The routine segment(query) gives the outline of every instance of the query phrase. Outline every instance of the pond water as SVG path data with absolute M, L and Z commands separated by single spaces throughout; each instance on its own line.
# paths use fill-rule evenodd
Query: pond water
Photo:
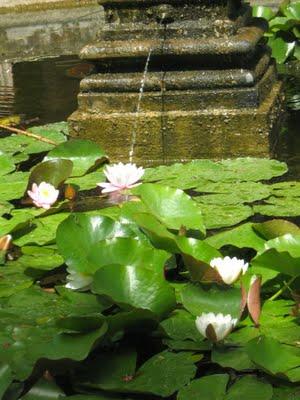
M 33 120 L 34 124 L 43 124 L 65 120 L 77 107 L 77 98 L 80 80 L 87 74 L 92 72 L 93 68 L 91 64 L 82 61 L 76 56 L 54 58 L 32 62 L 20 62 L 12 66 L 12 77 L 10 85 L 2 86 L 0 80 L 0 117 L 11 114 L 20 114 L 26 120 Z M 281 70 L 281 76 L 286 82 L 287 105 L 293 108 L 288 110 L 286 120 L 282 129 L 276 152 L 277 159 L 287 162 L 289 168 L 289 179 L 300 179 L 300 137 L 299 133 L 300 115 L 300 65 L 291 65 Z

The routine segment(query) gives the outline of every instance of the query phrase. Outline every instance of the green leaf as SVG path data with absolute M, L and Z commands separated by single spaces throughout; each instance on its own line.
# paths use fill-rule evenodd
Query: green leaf
M 144 393 L 150 393 L 164 397 L 168 397 L 186 385 L 194 376 L 196 372 L 196 368 L 191 354 L 187 352 L 173 353 L 166 351 L 157 354 L 143 364 L 136 373 L 136 378 L 126 384 L 127 392 Z
M 73 165 L 72 161 L 64 159 L 56 159 L 42 162 L 36 165 L 31 172 L 29 179 L 28 188 L 32 188 L 31 187 L 33 183 L 39 184 L 44 181 L 51 184 L 56 187 L 59 187 L 72 173 Z
M 254 5 L 252 9 L 252 13 L 253 17 L 263 18 L 267 20 L 268 21 L 272 19 L 275 15 L 275 14 L 271 8 L 269 7 L 257 5 Z
M 277 237 L 282 236 L 286 234 L 300 234 L 300 228 L 292 222 L 280 219 L 274 219 L 272 220 L 260 223 L 253 224 L 253 229 L 257 232 L 267 240 L 273 239 Z
M 191 354 L 186 352 L 174 353 L 165 351 L 155 355 L 144 363 L 135 373 L 133 370 L 133 354 L 124 353 L 107 355 L 108 368 L 106 370 L 106 364 L 101 362 L 96 364 L 97 368 L 89 368 L 89 372 L 84 380 L 79 382 L 80 384 L 86 387 L 99 388 L 103 388 L 123 393 L 133 393 L 152 394 L 164 397 L 168 397 L 185 385 L 193 378 L 196 372 L 196 368 Z M 79 379 L 76 379 L 77 384 Z
M 191 197 L 187 195 L 181 190 L 160 185 L 150 184 L 143 184 L 135 190 L 141 198 L 143 202 L 154 216 L 169 228 L 178 230 L 183 226 L 189 229 L 199 230 L 201 233 L 205 233 L 205 226 L 204 228 L 200 207 L 193 201 Z
M 263 249 L 265 241 L 259 235 L 255 233 L 254 226 L 256 224 L 250 223 L 244 223 L 238 227 L 218 233 L 205 239 L 205 242 L 219 249 L 220 248 L 227 245 L 231 245 L 240 248 L 252 248 L 258 251 Z
M 89 263 L 94 266 L 94 271 L 104 266 L 114 264 L 136 266 L 141 266 L 158 273 L 163 276 L 164 266 L 167 260 L 170 256 L 170 254 L 164 251 L 153 248 L 140 241 L 133 238 L 128 238 L 116 237 L 118 238 L 104 240 L 94 244 L 91 248 L 87 257 Z
M 192 238 L 180 237 L 180 236 L 176 238 L 176 243 L 178 247 L 179 251 L 183 256 L 184 262 L 191 275 L 192 281 L 200 281 L 205 273 L 209 267 L 210 262 L 213 258 L 220 257 L 221 254 L 216 249 L 205 242 Z
M 259 205 L 254 205 L 253 209 L 255 213 L 257 213 L 268 216 L 277 217 L 295 217 L 299 216 L 300 212 L 300 199 L 296 197 L 290 197 L 280 198 L 273 196 L 265 200 L 265 204 Z
M 0 152 L 0 176 L 6 175 L 11 172 L 15 170 L 15 165 L 11 156 L 7 154 L 3 153 Z
M 169 317 L 160 323 L 160 326 L 168 337 L 177 340 L 185 340 L 189 339 L 195 341 L 199 341 L 199 333 L 196 327 L 195 322 L 195 318 L 189 313 L 184 310 L 178 310 L 173 311 Z
M 97 184 L 106 180 L 106 178 L 103 172 L 104 171 L 98 171 L 87 174 L 81 177 L 72 177 L 68 179 L 65 183 L 74 185 L 74 186 L 79 188 L 79 190 L 87 190 L 96 188 Z
M 19 246 L 23 246 L 31 244 L 43 245 L 45 244 L 54 243 L 55 241 L 57 227 L 58 227 L 60 223 L 66 219 L 68 215 L 67 213 L 58 213 L 36 219 L 32 222 L 36 225 L 36 228 L 31 230 L 27 234 L 26 232 L 18 238 L 14 239 L 14 243 Z
M 37 153 L 48 151 L 55 146 L 23 135 L 17 135 L 13 134 L 0 140 L 0 151 L 15 154 L 20 152 L 28 154 L 32 154 Z M 48 139 L 52 140 L 58 144 L 65 141 L 68 133 L 68 122 L 59 122 L 46 125 L 34 127 L 29 128 L 28 131 L 41 136 Z
M 8 263 L 8 266 L 12 268 L 14 264 L 21 266 L 25 268 L 32 269 L 44 270 L 45 271 L 54 269 L 58 267 L 64 263 L 62 257 L 57 253 L 57 249 L 50 248 L 45 246 L 42 247 L 38 246 L 26 246 L 22 247 L 22 251 L 23 255 L 16 260 Z
M 90 252 L 92 251 L 94 245 L 105 239 L 109 239 L 121 237 L 136 237 L 136 233 L 131 228 L 130 224 L 124 223 L 124 224 L 107 217 L 99 215 L 89 215 L 82 213 L 72 214 L 58 226 L 56 239 L 58 248 L 66 263 L 72 269 L 83 273 L 94 272 L 97 268 L 98 262 L 104 265 L 115 263 L 109 259 L 110 255 L 103 259 L 101 255 L 97 261 L 95 266 L 93 258 L 89 259 Z M 93 253 L 98 254 L 96 245 Z M 141 242 L 136 246 L 144 247 Z M 109 248 L 104 251 L 110 252 Z
M 13 381 L 13 377 L 12 372 L 8 364 L 6 364 L 0 363 L 0 398 L 2 399 L 4 394 L 9 386 L 12 382 Z
M 15 172 L 1 177 L 0 188 L 0 200 L 10 200 L 17 199 L 23 196 L 24 193 L 27 186 L 27 182 L 29 177 L 29 172 Z
M 53 382 L 52 381 L 48 381 L 43 378 L 41 378 L 30 390 L 30 391 L 26 393 L 26 395 L 22 397 L 22 399 L 27 400 L 32 400 L 59 399 L 65 396 L 64 392 Z
M 137 308 L 141 308 L 149 310 L 158 315 L 162 315 L 168 312 L 174 308 L 176 304 L 174 290 L 163 278 L 162 274 L 152 273 L 154 272 L 147 268 L 147 262 L 145 267 L 130 265 L 110 265 L 100 268 L 95 274 L 92 286 L 92 291 L 98 294 L 105 295 L 112 299 L 116 303 L 122 305 L 129 305 Z
M 75 382 L 80 386 L 99 389 L 115 391 L 122 388 L 124 382 L 126 382 L 126 378 L 131 379 L 135 376 L 137 357 L 136 351 L 132 348 L 123 346 L 119 348 L 114 352 L 103 352 L 99 355 L 97 355 L 83 365 L 82 372 L 77 376 L 75 376 Z
M 282 344 L 275 340 L 275 339 L 264 336 L 261 336 L 250 341 L 246 346 L 248 354 L 251 360 L 260 368 L 274 375 L 278 375 L 284 378 L 289 371 L 300 366 L 300 350 L 293 347 Z
M 268 45 L 271 47 L 272 51 L 272 55 L 276 60 L 279 64 L 280 64 L 284 63 L 293 51 L 295 47 L 296 42 L 295 41 L 291 42 L 287 42 L 280 37 L 275 37 L 277 38 L 270 37 L 268 41 Z
M 229 368 L 234 369 L 238 371 L 251 370 L 255 369 L 255 367 L 244 348 L 240 347 L 235 347 L 237 348 L 231 347 L 230 348 L 224 347 L 213 347 L 211 358 L 213 362 L 218 364 L 224 368 Z
M 30 287 L 33 283 L 33 278 L 27 276 L 24 272 L 24 268 L 17 265 L 12 264 L 8 262 L 5 267 L 0 269 L 0 298 L 8 297 L 22 290 Z
M 225 205 L 205 204 L 201 204 L 200 207 L 203 214 L 204 222 L 207 229 L 217 229 L 225 227 L 229 227 L 237 224 L 247 219 L 253 215 L 253 211 L 251 207 L 243 205 Z
M 68 141 L 59 145 L 49 152 L 45 158 L 44 161 L 59 159 L 67 159 L 72 161 L 73 165 L 72 176 L 81 176 L 85 174 L 89 170 L 98 165 L 102 162 L 107 159 L 107 158 L 100 146 L 93 142 L 86 140 L 81 140 L 77 139 Z
M 287 5 L 283 10 L 284 14 L 289 18 L 295 19 L 299 21 L 300 19 L 300 6 L 299 2 L 295 1 L 288 3 Z
M 200 314 L 210 312 L 217 313 L 230 314 L 235 318 L 240 317 L 240 312 L 241 294 L 240 289 L 228 287 L 223 287 L 215 285 L 207 285 L 207 287 L 203 287 L 199 284 L 188 284 L 181 290 L 181 297 L 184 308 L 188 310 L 192 315 L 197 316 L 202 315 Z
M 74 297 L 71 303 L 66 296 L 46 293 L 37 288 L 30 288 L 13 295 L 3 305 L 0 311 L 0 359 L 11 367 L 16 379 L 23 380 L 30 375 L 35 364 L 41 358 L 53 360 L 70 359 L 79 361 L 85 359 L 96 340 L 105 334 L 107 327 L 104 320 L 100 328 L 87 332 L 83 331 L 71 334 L 65 333 L 57 324 L 57 319 L 67 318 L 71 316 L 87 316 L 92 314 L 99 313 L 99 305 L 94 296 L 81 294 L 81 296 Z
M 216 374 L 203 377 L 199 379 L 193 380 L 190 384 L 179 391 L 177 398 L 177 400 L 205 400 L 223 400 L 226 392 L 226 387 L 229 380 L 229 375 L 225 374 Z
M 268 383 L 258 379 L 254 376 L 249 375 L 241 378 L 233 385 L 229 388 L 228 392 L 224 398 L 224 400 L 240 400 L 241 398 L 245 400 L 271 400 L 273 395 L 273 391 L 272 386 Z
M 300 235 L 295 235 L 287 234 L 280 237 L 267 241 L 263 250 L 258 253 L 256 257 L 252 261 L 252 265 L 270 269 L 281 272 L 288 275 L 296 277 L 300 275 Z

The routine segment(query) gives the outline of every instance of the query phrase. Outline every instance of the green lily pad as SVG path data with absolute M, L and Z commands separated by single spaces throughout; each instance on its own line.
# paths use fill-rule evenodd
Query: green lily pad
M 68 141 L 61 144 L 56 147 L 48 153 L 44 160 L 45 161 L 60 159 L 67 159 L 72 161 L 73 165 L 72 176 L 81 176 L 88 172 L 88 171 L 107 159 L 107 157 L 103 151 L 100 146 L 93 142 L 86 140 L 81 140 L 77 139 Z
M 95 273 L 91 291 L 98 294 L 107 296 L 120 306 L 125 305 L 149 310 L 156 314 L 161 315 L 165 314 L 175 308 L 176 304 L 174 290 L 163 277 L 162 273 L 158 274 L 145 267 L 130 265 L 109 265 L 101 268 Z
M 189 229 L 195 229 L 205 234 L 205 228 L 203 223 L 201 210 L 198 204 L 193 201 L 191 197 L 187 195 L 181 190 L 154 184 L 143 184 L 134 191 L 139 195 L 149 211 L 153 215 L 170 229 L 174 229 L 178 230 L 183 226 Z

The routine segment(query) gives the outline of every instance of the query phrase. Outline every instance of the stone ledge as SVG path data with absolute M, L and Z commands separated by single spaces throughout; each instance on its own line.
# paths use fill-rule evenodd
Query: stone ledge
M 67 8 L 74 8 L 92 6 L 99 6 L 97 0 L 1 0 L 0 9 L 0 14 L 15 13 L 21 13 L 26 12 L 56 9 Z

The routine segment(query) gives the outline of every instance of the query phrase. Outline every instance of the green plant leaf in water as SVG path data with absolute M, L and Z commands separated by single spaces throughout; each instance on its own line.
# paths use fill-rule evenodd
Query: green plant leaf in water
M 163 315 L 174 309 L 176 304 L 174 290 L 164 279 L 162 274 L 155 273 L 146 267 L 130 265 L 109 265 L 101 268 L 95 273 L 92 288 L 92 292 L 102 295 L 108 296 L 116 303 L 122 306 L 126 305 L 149 310 L 158 315 Z
M 31 188 L 33 183 L 39 184 L 44 181 L 51 184 L 57 188 L 72 174 L 73 165 L 72 161 L 65 159 L 57 159 L 53 160 L 45 161 L 36 165 L 31 172 L 28 184 L 28 188 Z
M 93 142 L 86 140 L 81 140 L 71 140 L 63 143 L 59 145 L 50 151 L 45 158 L 44 161 L 59 159 L 67 159 L 72 161 L 73 165 L 72 176 L 82 176 L 91 169 L 107 159 L 107 157 L 103 151 L 98 145 Z
M 177 400 L 189 400 L 193 399 L 196 400 L 200 399 L 211 400 L 223 400 L 226 393 L 226 387 L 228 383 L 229 379 L 229 375 L 225 374 L 215 374 L 213 375 L 205 376 L 199 379 L 193 380 L 190 384 L 179 391 L 177 398 Z
M 205 228 L 203 223 L 201 209 L 198 204 L 193 201 L 191 197 L 187 195 L 181 190 L 154 184 L 144 184 L 135 189 L 135 191 L 141 198 L 143 202 L 154 216 L 169 228 L 178 230 L 183 226 L 189 229 L 194 229 L 199 231 L 204 234 L 205 232 Z
M 300 275 L 300 265 L 299 261 L 300 255 L 300 235 L 285 234 L 285 235 L 279 237 L 271 240 L 265 243 L 264 249 L 258 253 L 256 257 L 252 261 L 252 265 L 275 270 L 283 273 L 289 275 L 296 277 Z

